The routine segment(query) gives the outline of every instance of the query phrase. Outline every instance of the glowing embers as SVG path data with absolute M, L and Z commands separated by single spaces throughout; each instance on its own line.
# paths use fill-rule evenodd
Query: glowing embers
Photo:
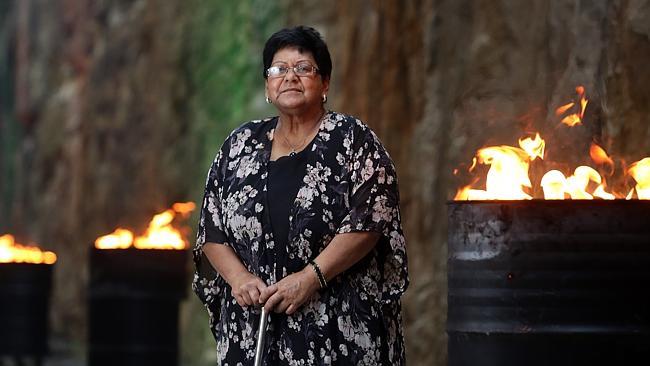
M 536 198 L 534 192 L 546 199 L 560 200 L 565 199 L 650 199 L 650 156 L 632 164 L 627 169 L 618 169 L 637 184 L 633 187 L 629 186 L 619 187 L 615 192 L 607 184 L 607 178 L 611 180 L 616 172 L 615 160 L 600 146 L 592 141 L 588 154 L 594 166 L 582 165 L 562 171 L 557 169 L 544 169 L 545 152 L 551 148 L 539 134 L 535 132 L 535 137 L 526 137 L 519 139 L 519 147 L 509 146 L 492 146 L 479 149 L 468 172 L 477 174 L 477 163 L 489 167 L 484 176 L 475 178 L 473 183 L 459 188 L 453 200 L 519 200 Z M 573 127 L 582 124 L 587 103 L 584 87 L 580 86 L 576 88 L 580 102 L 571 102 L 555 110 L 558 117 L 564 116 L 557 128 Z M 538 162 L 545 173 L 537 180 L 532 180 L 530 173 L 531 165 Z M 532 183 L 539 181 L 537 187 Z M 575 114 L 570 112 L 576 108 Z M 623 182 L 631 181 L 623 179 Z
M 180 231 L 171 225 L 179 213 L 182 218 L 187 218 L 190 212 L 194 210 L 195 205 L 191 202 L 173 204 L 172 208 L 165 211 L 154 216 L 150 223 L 144 235 L 135 237 L 132 231 L 122 228 L 118 228 L 111 234 L 100 237 L 95 241 L 95 247 L 99 249 L 125 249 L 131 247 L 138 249 L 174 249 L 178 250 L 187 248 L 187 244 Z
M 14 263 L 51 264 L 55 263 L 57 258 L 55 253 L 48 251 L 43 251 L 35 246 L 26 246 L 21 244 L 17 244 L 13 236 L 9 234 L 0 236 L 0 263 Z

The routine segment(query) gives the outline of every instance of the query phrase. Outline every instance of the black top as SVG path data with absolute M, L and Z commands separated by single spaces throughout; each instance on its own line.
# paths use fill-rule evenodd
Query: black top
M 305 175 L 308 151 L 312 148 L 310 143 L 306 148 L 292 156 L 285 156 L 281 157 L 275 161 L 269 161 L 268 166 L 268 193 L 267 198 L 272 230 L 275 244 L 278 248 L 287 248 L 288 242 L 290 225 L 289 220 L 290 212 Z

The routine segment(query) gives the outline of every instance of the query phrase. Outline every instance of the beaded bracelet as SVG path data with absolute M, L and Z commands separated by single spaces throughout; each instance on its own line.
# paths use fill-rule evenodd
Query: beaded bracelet
M 320 286 L 321 289 L 327 288 L 327 282 L 319 267 L 316 263 L 315 261 L 311 260 L 309 263 L 312 267 L 318 279 Z

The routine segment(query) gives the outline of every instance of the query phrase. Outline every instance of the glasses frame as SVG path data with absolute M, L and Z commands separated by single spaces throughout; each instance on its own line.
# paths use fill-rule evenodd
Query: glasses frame
M 285 65 L 273 65 L 266 70 L 266 74 L 267 78 L 278 78 L 286 76 L 290 70 L 298 77 L 309 77 L 313 76 L 319 72 L 318 68 L 310 63 L 306 62 L 295 65 L 292 67 Z M 298 69 L 305 66 L 309 66 L 313 69 L 308 74 L 302 75 L 298 73 Z M 285 72 L 277 75 L 271 75 L 271 69 L 276 68 L 280 70 L 285 67 L 286 71 Z

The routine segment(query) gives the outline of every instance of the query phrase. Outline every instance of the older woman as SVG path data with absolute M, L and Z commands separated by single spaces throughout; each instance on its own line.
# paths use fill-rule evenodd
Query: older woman
M 295 27 L 274 33 L 266 43 L 263 54 L 266 100 L 277 108 L 279 116 L 247 122 L 231 133 L 216 156 L 208 175 L 194 256 L 197 269 L 192 286 L 209 311 L 211 328 L 216 340 L 219 365 L 251 365 L 255 352 L 255 338 L 261 306 L 272 312 L 264 352 L 264 365 L 403 365 L 405 359 L 400 312 L 400 298 L 408 285 L 405 243 L 401 228 L 396 173 L 390 157 L 375 134 L 361 120 L 325 109 L 332 65 L 328 49 L 318 32 L 309 27 Z

